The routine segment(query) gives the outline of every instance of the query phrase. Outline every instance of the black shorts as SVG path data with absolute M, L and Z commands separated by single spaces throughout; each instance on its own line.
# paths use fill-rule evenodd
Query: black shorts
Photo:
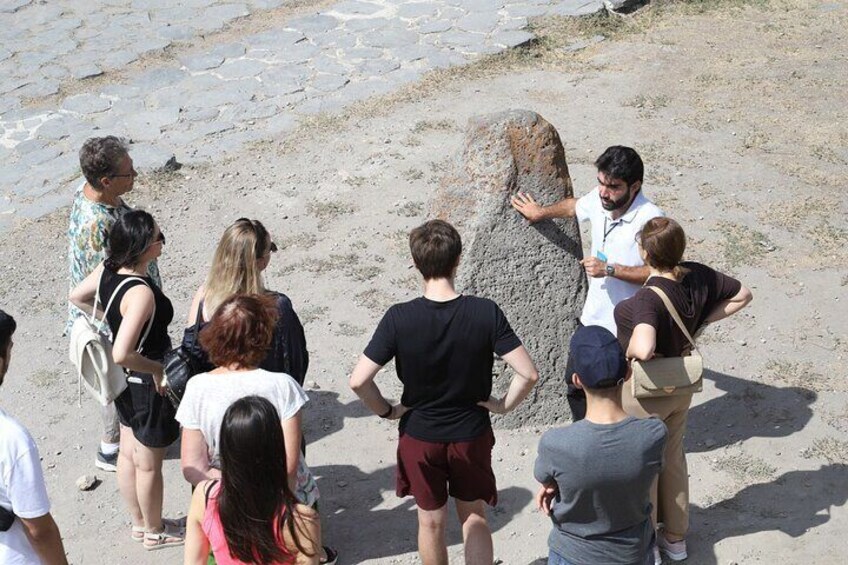
M 149 448 L 161 448 L 168 447 L 179 437 L 180 427 L 175 418 L 176 410 L 167 398 L 157 393 L 151 375 L 132 371 L 129 376 L 142 381 L 141 383 L 128 382 L 127 388 L 114 400 L 120 423 L 132 429 L 134 435 L 137 441 Z

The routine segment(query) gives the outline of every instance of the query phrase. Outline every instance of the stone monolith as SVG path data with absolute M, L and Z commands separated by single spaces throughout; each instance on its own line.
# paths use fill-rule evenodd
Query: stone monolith
M 528 399 L 514 412 L 495 419 L 496 426 L 512 428 L 530 424 L 544 425 L 565 422 L 569 417 L 564 378 L 569 342 L 584 302 L 587 286 L 585 274 L 579 262 L 583 255 L 579 229 L 575 219 L 545 221 L 530 225 L 510 206 L 510 197 L 519 191 L 530 193 L 539 203 L 549 204 L 573 195 L 564 149 L 556 128 L 532 111 L 512 110 L 473 118 L 469 121 L 463 146 L 451 171 L 442 181 L 433 204 L 433 216 L 447 220 L 457 227 L 463 239 L 463 252 L 457 280 L 459 291 L 492 299 L 499 304 L 530 353 L 540 371 L 540 380 Z M 505 391 L 513 373 L 501 361 L 495 365 L 495 393 L 500 394 Z

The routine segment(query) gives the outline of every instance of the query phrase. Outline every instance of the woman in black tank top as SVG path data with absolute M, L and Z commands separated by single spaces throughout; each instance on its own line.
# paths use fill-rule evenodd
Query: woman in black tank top
M 166 240 L 151 215 L 145 211 L 135 210 L 126 213 L 115 223 L 110 233 L 107 260 L 71 292 L 71 301 L 85 311 L 92 312 L 97 291 L 100 295 L 99 308 L 104 308 L 115 296 L 106 318 L 113 335 L 113 360 L 126 369 L 128 386 L 115 402 L 121 426 L 120 447 L 117 469 L 119 488 L 129 508 L 133 524 L 132 539 L 142 543 L 146 549 L 183 544 L 183 531 L 161 516 L 163 493 L 162 464 L 167 447 L 179 436 L 179 426 L 175 419 L 175 410 L 167 399 L 161 359 L 171 346 L 167 330 L 174 313 L 171 302 L 147 275 L 148 264 L 161 255 Z

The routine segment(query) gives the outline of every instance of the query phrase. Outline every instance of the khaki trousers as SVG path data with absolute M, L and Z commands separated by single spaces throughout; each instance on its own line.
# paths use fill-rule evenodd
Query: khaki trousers
M 628 414 L 638 418 L 657 417 L 666 424 L 668 431 L 663 468 L 653 486 L 651 492 L 654 524 L 663 523 L 665 532 L 672 537 L 685 537 L 689 526 L 689 489 L 688 472 L 683 443 L 687 424 L 688 411 L 692 398 L 691 394 L 686 395 L 639 399 L 633 398 L 631 382 L 627 381 L 622 388 L 622 406 Z

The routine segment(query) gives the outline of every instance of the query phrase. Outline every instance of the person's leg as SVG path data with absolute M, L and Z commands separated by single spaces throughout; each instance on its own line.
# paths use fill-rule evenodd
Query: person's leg
M 569 562 L 555 551 L 553 549 L 549 549 L 548 565 L 573 565 Z
M 136 484 L 136 489 L 139 503 L 144 520 L 145 528 L 149 531 L 158 532 L 163 529 L 162 518 L 163 490 L 162 465 L 166 450 L 165 448 L 152 448 L 145 446 L 137 441 L 133 458 L 135 466 Z
M 115 444 L 119 443 L 120 437 L 120 426 L 117 412 L 114 401 L 108 404 L 100 407 L 101 417 L 103 425 L 103 432 L 101 437 L 101 441 L 106 444 Z
M 484 501 L 478 500 L 469 502 L 455 499 L 456 508 L 463 534 L 465 561 L 465 565 L 490 565 L 493 561 L 493 546 L 491 532 L 486 518 Z
M 447 518 L 447 505 L 435 510 L 428 510 L 418 509 L 418 547 L 422 565 L 448 565 L 448 556 L 445 537 L 445 530 Z
M 671 542 L 683 540 L 689 528 L 689 512 L 688 508 L 689 492 L 688 470 L 684 450 L 684 443 L 691 395 L 668 398 L 674 403 L 674 410 L 663 419 L 669 431 L 665 452 L 665 465 L 659 476 L 658 487 L 658 511 L 664 525 L 664 537 Z
M 129 427 L 120 425 L 120 448 L 117 466 L 117 480 L 120 493 L 130 512 L 132 523 L 135 528 L 143 528 L 145 525 L 143 516 L 136 491 L 136 478 L 133 454 L 135 450 L 136 441 L 132 431 Z

